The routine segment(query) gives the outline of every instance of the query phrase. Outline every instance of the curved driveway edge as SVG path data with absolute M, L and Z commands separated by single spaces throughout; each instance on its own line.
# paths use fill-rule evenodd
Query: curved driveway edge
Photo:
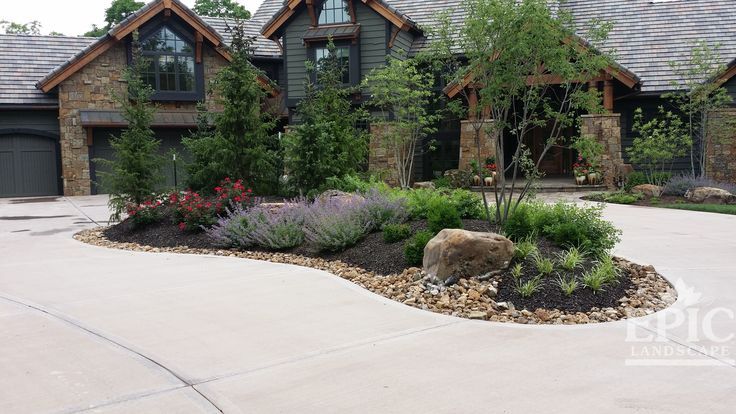
M 317 413 L 376 412 L 488 413 L 575 412 L 730 413 L 736 404 L 736 366 L 730 362 L 736 352 L 736 320 L 727 314 L 736 307 L 736 244 L 731 237 L 736 230 L 736 217 L 680 211 L 609 206 L 605 214 L 625 231 L 618 254 L 640 263 L 654 264 L 663 275 L 694 290 L 661 314 L 670 317 L 669 328 L 658 322 L 660 314 L 633 321 L 581 326 L 520 326 L 458 319 L 413 309 L 373 294 L 339 278 L 314 269 L 239 259 L 127 252 L 88 246 L 70 239 L 73 233 L 107 219 L 102 196 L 29 203 L 0 200 L 0 362 L 0 413 L 136 412 Z M 707 314 L 717 312 L 709 323 L 715 335 L 693 334 L 690 322 L 675 324 L 677 316 L 696 314 L 697 331 L 703 331 Z M 85 330 L 64 321 L 77 321 Z

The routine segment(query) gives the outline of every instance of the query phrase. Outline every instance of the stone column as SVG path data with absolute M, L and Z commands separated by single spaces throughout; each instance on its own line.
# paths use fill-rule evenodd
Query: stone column
M 458 169 L 463 170 L 469 170 L 471 167 L 471 162 L 477 159 L 478 152 L 474 124 L 480 121 L 466 120 L 461 120 L 460 146 L 459 163 Z M 496 151 L 495 139 L 489 136 L 485 131 L 481 131 L 480 135 L 481 143 L 481 158 L 480 163 L 482 164 L 486 158 L 495 157 Z M 493 120 L 487 120 L 483 122 L 483 128 L 486 129 L 492 126 Z
M 581 135 L 595 137 L 604 147 L 601 163 L 604 184 L 611 189 L 615 189 L 616 179 L 623 174 L 627 169 L 622 156 L 621 125 L 620 114 L 592 114 L 581 116 Z
M 373 123 L 370 127 L 369 160 L 369 171 L 381 177 L 387 184 L 398 187 L 399 183 L 396 170 L 397 162 L 396 158 L 393 152 L 386 144 L 384 139 L 384 135 L 390 127 L 388 124 Z
M 717 125 L 715 129 L 726 127 L 730 127 L 730 130 L 725 135 L 717 134 L 718 136 L 711 135 L 707 137 L 705 168 L 705 175 L 709 178 L 714 180 L 723 182 L 736 183 L 736 130 L 733 126 L 736 121 L 736 109 L 725 109 L 710 114 L 713 123 Z

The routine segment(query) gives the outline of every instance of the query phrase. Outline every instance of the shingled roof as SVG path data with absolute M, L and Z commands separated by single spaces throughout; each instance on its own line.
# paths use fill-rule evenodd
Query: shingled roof
M 579 26 L 583 26 L 594 18 L 613 23 L 613 28 L 603 49 L 613 53 L 616 61 L 638 75 L 642 81 L 642 92 L 657 93 L 673 89 L 672 83 L 681 81 L 670 66 L 670 61 L 687 62 L 694 42 L 703 40 L 712 45 L 720 44 L 719 52 L 724 66 L 736 57 L 736 2 L 732 0 L 677 0 L 662 2 L 653 2 L 649 0 L 568 0 L 562 5 L 571 11 Z
M 0 105 L 36 105 L 45 106 L 58 104 L 56 95 L 43 93 L 35 87 L 36 83 L 55 68 L 62 64 L 80 50 L 86 47 L 97 39 L 92 38 L 76 37 L 44 36 L 14 35 L 0 35 Z
M 255 55 L 259 57 L 281 57 L 281 52 L 277 44 L 273 41 L 265 38 L 260 32 L 262 26 L 272 18 L 282 7 L 282 0 L 265 0 L 259 8 L 245 24 L 245 31 L 246 35 L 256 38 L 253 45 Z M 203 17 L 204 20 L 223 36 L 226 45 L 231 43 L 231 35 L 228 30 L 228 26 L 232 26 L 233 22 L 229 20 L 221 18 Z

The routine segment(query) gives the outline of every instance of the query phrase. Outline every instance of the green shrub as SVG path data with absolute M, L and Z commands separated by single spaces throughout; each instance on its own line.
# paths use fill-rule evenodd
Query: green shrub
M 481 197 L 479 195 L 468 190 L 460 189 L 454 189 L 449 195 L 449 200 L 451 204 L 454 204 L 462 218 L 471 219 L 482 219 L 485 215 L 485 211 Z
M 527 203 L 520 205 L 509 218 L 504 226 L 504 231 L 512 240 L 519 241 L 536 234 L 540 234 L 561 247 L 576 247 L 596 255 L 610 251 L 620 239 L 620 231 L 609 222 L 602 219 L 602 206 L 579 206 L 561 203 L 552 206 L 548 205 Z
M 399 241 L 404 240 L 411 236 L 411 227 L 406 224 L 386 224 L 383 228 L 383 238 L 385 242 L 390 243 L 394 243 Z
M 521 204 L 509 217 L 504 225 L 503 229 L 507 237 L 515 241 L 523 241 L 532 238 L 541 232 L 540 215 L 541 210 L 538 206 L 531 204 Z
M 672 175 L 671 173 L 655 173 L 652 175 L 652 179 L 648 179 L 645 173 L 639 171 L 635 171 L 627 176 L 626 181 L 624 188 L 625 192 L 630 192 L 633 188 L 639 185 L 645 184 L 649 184 L 666 183 L 671 179 Z
M 440 189 L 449 188 L 447 189 L 452 188 L 452 182 L 449 177 L 443 177 L 437 178 L 433 180 L 433 184 L 434 183 L 436 188 Z
M 623 192 L 614 192 L 616 193 L 611 193 L 604 196 L 603 201 L 610 203 L 619 204 L 632 204 L 642 199 L 644 195 L 640 194 L 631 194 Z
M 459 189 L 452 190 L 442 189 L 433 190 L 431 189 L 416 189 L 414 190 L 393 190 L 394 197 L 407 197 L 407 205 L 411 219 L 422 219 L 427 218 L 432 205 L 437 202 L 446 204 L 450 204 L 454 206 L 462 218 L 477 219 L 484 217 L 484 209 L 480 197 L 474 193 L 467 190 Z
M 405 245 L 404 251 L 406 260 L 407 263 L 412 266 L 419 266 L 423 264 L 424 249 L 429 241 L 434 237 L 434 233 L 427 231 L 420 231 L 415 234 Z
M 464 228 L 460 214 L 454 204 L 444 202 L 443 200 L 435 199 L 430 203 L 427 217 L 429 230 L 435 233 L 437 233 L 444 229 L 457 229 Z
M 358 175 L 352 174 L 351 174 L 340 177 L 331 177 L 327 178 L 326 183 L 323 189 L 321 189 L 320 193 L 328 190 L 337 190 L 352 193 L 368 193 L 370 190 L 375 189 L 381 192 L 388 192 L 390 188 L 386 183 L 371 175 L 368 179 L 364 179 Z

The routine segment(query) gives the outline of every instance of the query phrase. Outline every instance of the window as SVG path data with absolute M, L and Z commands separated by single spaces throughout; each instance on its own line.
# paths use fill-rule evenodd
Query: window
M 350 48 L 346 46 L 342 47 L 335 47 L 335 53 L 340 65 L 343 70 L 342 75 L 342 82 L 345 84 L 351 84 L 350 71 Z M 321 69 L 329 55 L 329 50 L 325 47 L 320 47 L 315 49 L 315 61 L 317 69 Z
M 195 57 L 193 45 L 184 40 L 167 27 L 163 27 L 146 38 L 142 44 L 142 54 L 148 61 L 148 66 L 143 75 L 144 80 L 152 86 L 157 92 L 166 93 L 194 93 L 197 89 L 197 85 L 195 73 Z
M 325 0 L 322 5 L 318 22 L 320 25 L 346 23 L 351 22 L 348 6 L 346 0 Z

